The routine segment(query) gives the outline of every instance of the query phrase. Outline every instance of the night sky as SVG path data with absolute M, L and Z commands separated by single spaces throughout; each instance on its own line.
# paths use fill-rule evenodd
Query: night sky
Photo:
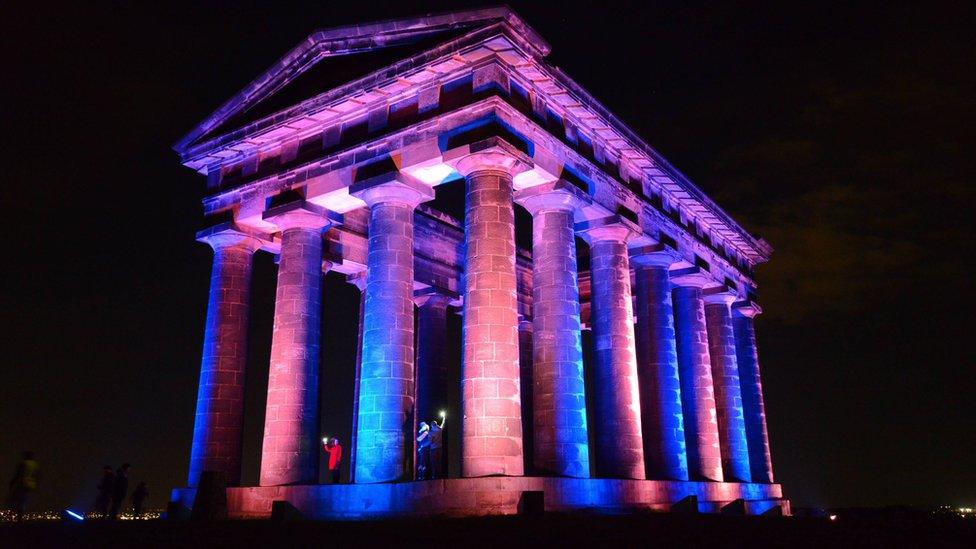
M 976 504 L 976 441 L 972 221 L 976 107 L 972 13 L 950 7 L 810 3 L 806 6 L 604 3 L 545 3 L 512 6 L 553 45 L 550 60 L 579 82 L 743 224 L 777 249 L 758 275 L 763 314 L 757 324 L 775 476 L 796 506 Z M 202 221 L 203 177 L 181 166 L 170 145 L 314 29 L 465 7 L 457 2 L 255 4 L 240 1 L 197 6 L 108 4 L 72 7 L 36 2 L 5 8 L 4 73 L 2 211 L 4 257 L 0 275 L 0 473 L 11 474 L 21 449 L 35 449 L 44 471 L 36 507 L 87 506 L 94 497 L 101 465 L 131 461 L 133 482 L 148 481 L 154 505 L 163 505 L 169 488 L 185 484 L 212 252 L 193 238 Z M 323 429 L 348 438 L 357 297 L 353 288 L 330 275 L 326 281 L 323 357 Z M 244 481 L 256 482 L 273 306 L 274 266 L 268 254 L 259 254 L 254 278 Z

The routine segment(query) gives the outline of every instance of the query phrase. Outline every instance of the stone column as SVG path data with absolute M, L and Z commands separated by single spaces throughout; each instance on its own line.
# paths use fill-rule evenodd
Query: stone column
M 355 276 L 349 276 L 348 281 L 358 289 L 360 293 L 358 316 L 358 323 L 355 370 L 354 375 L 353 411 L 352 420 L 352 428 L 348 445 L 349 459 L 349 482 L 355 483 L 355 471 L 358 428 L 359 403 L 362 357 L 363 331 L 363 319 L 365 296 L 366 275 L 364 271 Z
M 590 245 L 593 347 L 594 347 L 595 425 L 597 429 L 596 470 L 600 477 L 640 479 L 645 478 L 640 404 L 635 350 L 630 273 L 627 240 L 638 231 L 620 220 L 608 223 L 602 220 L 599 224 L 589 223 L 582 233 Z
M 733 308 L 733 330 L 735 337 L 737 362 L 739 370 L 746 433 L 748 444 L 750 469 L 752 481 L 762 483 L 774 483 L 764 404 L 754 327 L 754 317 L 762 311 L 757 304 L 748 303 L 738 304 Z
M 330 220 L 314 206 L 299 201 L 270 210 L 264 214 L 265 219 L 276 224 L 282 233 L 277 285 L 260 478 L 260 486 L 317 483 L 318 441 L 318 405 L 323 246 L 322 230 L 330 225 Z
M 418 306 L 417 333 L 417 377 L 416 399 L 417 423 L 424 421 L 439 420 L 438 412 L 446 408 L 448 403 L 448 385 L 447 338 L 447 311 L 452 298 L 443 294 L 432 291 L 415 297 L 415 302 Z
M 532 376 L 534 467 L 540 474 L 582 478 L 589 477 L 589 454 L 580 321 L 580 309 L 574 229 L 574 212 L 582 203 L 570 190 L 533 188 L 523 193 L 518 200 L 533 216 Z
M 414 282 L 413 213 L 417 204 L 434 196 L 429 187 L 405 180 L 376 178 L 354 185 L 349 192 L 366 202 L 370 209 L 366 288 L 364 304 L 362 358 L 360 374 L 356 470 L 356 483 L 388 482 L 412 479 L 413 456 L 414 372 L 414 337 L 413 286 Z
M 635 266 L 637 297 L 636 349 L 641 400 L 642 421 L 647 479 L 688 481 L 689 477 L 674 323 L 669 268 L 676 260 L 674 252 L 657 246 L 631 256 Z
M 722 463 L 715 402 L 702 293 L 702 287 L 708 283 L 704 276 L 697 275 L 688 275 L 671 279 L 676 286 L 672 292 L 682 405 L 687 444 L 687 455 L 690 480 L 723 481 Z
M 715 292 L 704 296 L 706 322 L 720 440 L 724 479 L 727 482 L 750 482 L 751 478 L 738 368 L 736 360 L 736 348 L 730 306 L 735 299 L 735 294 L 730 292 Z
M 536 476 L 534 450 L 535 444 L 533 422 L 534 414 L 532 401 L 534 397 L 533 384 L 533 324 L 531 320 L 525 320 L 524 316 L 520 316 L 518 329 L 519 345 L 521 411 L 523 443 L 523 454 L 525 474 Z
M 517 295 L 516 288 L 513 194 L 513 175 L 523 167 L 515 156 L 496 148 L 468 155 L 459 160 L 456 168 L 466 179 L 464 232 L 465 236 L 462 336 L 462 477 L 475 477 L 495 475 L 520 476 L 524 473 L 521 416 Z
M 202 471 L 216 471 L 223 474 L 229 487 L 240 485 L 241 467 L 243 404 L 249 310 L 249 294 L 254 252 L 261 246 L 258 240 L 235 230 L 225 228 L 221 230 L 211 229 L 200 233 L 197 239 L 210 245 L 214 252 L 195 419 L 188 480 L 189 487 L 197 487 Z

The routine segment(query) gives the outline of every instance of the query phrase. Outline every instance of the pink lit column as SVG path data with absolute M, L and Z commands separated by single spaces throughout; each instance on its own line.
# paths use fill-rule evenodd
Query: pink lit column
M 267 486 L 316 483 L 318 454 L 318 404 L 323 245 L 322 229 L 330 224 L 328 219 L 301 206 L 286 205 L 265 213 L 265 219 L 275 223 L 282 230 L 271 353 L 267 402 L 259 485 Z
M 362 356 L 359 388 L 355 478 L 357 483 L 392 482 L 412 478 L 414 394 L 414 304 L 413 300 L 414 262 L 413 213 L 417 204 L 434 196 L 429 187 L 395 179 L 378 182 L 371 180 L 353 186 L 350 191 L 365 202 L 370 208 L 366 285 L 363 318 Z
M 596 225 L 589 223 L 583 234 L 590 245 L 591 263 L 592 326 L 595 368 L 594 383 L 595 389 L 596 465 L 596 469 L 600 477 L 641 479 L 645 477 L 639 394 L 635 348 L 631 285 L 627 241 L 636 232 L 621 221 L 607 223 L 601 219 Z
M 707 282 L 704 277 L 697 275 L 687 275 L 672 279 L 676 286 L 672 292 L 682 405 L 686 437 L 689 475 L 691 480 L 723 481 L 722 460 L 720 445 L 714 392 L 702 293 L 702 288 Z
M 760 306 L 747 302 L 733 306 L 733 324 L 742 395 L 742 400 L 748 444 L 750 468 L 753 482 L 768 483 L 774 482 L 765 412 L 754 325 L 754 317 L 761 312 Z
M 736 350 L 730 306 L 736 295 L 730 292 L 716 292 L 704 296 L 706 322 L 720 440 L 724 479 L 727 482 L 750 482 L 749 457 L 744 419 L 738 368 L 736 360 Z
M 588 477 L 590 472 L 580 319 L 580 310 L 574 228 L 574 210 L 580 206 L 580 200 L 572 193 L 563 189 L 545 190 L 530 189 L 520 197 L 520 203 L 533 215 L 533 289 L 532 374 L 534 466 L 540 473 L 572 477 Z
M 521 415 L 518 322 L 516 287 L 513 195 L 512 177 L 519 165 L 518 160 L 503 152 L 487 151 L 466 156 L 458 162 L 457 170 L 465 176 L 466 186 L 464 231 L 465 235 L 463 315 L 462 324 L 462 476 L 467 477 L 498 475 L 519 476 L 524 473 Z
M 201 233 L 198 238 L 212 247 L 214 254 L 196 410 L 188 483 L 189 487 L 196 487 L 203 471 L 216 471 L 223 474 L 229 486 L 240 485 L 243 414 L 243 397 L 246 359 L 250 283 L 254 252 L 260 245 L 256 239 L 232 229 L 210 230 Z

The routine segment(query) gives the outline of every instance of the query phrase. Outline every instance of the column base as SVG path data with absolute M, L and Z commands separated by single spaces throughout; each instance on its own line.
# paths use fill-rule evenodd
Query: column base
M 573 512 L 584 511 L 611 514 L 654 511 L 721 513 L 735 507 L 748 515 L 771 514 L 790 515 L 790 501 L 782 498 L 781 484 L 769 484 L 602 479 L 580 479 L 545 477 L 486 477 L 380 484 L 304 485 L 262 487 L 236 487 L 227 489 L 228 517 L 238 519 L 270 518 L 273 501 L 287 501 L 307 519 L 328 520 L 356 520 L 398 517 L 515 515 L 531 512 L 526 503 L 535 498 L 526 492 L 542 492 L 545 512 Z M 171 499 L 191 508 L 196 490 L 190 488 L 173 489 Z

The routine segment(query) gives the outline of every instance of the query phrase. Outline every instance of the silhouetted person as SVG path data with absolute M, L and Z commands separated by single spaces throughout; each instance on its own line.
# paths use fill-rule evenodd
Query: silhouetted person
M 416 439 L 418 456 L 417 463 L 417 469 L 416 476 L 417 480 L 423 480 L 427 479 L 430 472 L 430 428 L 426 422 L 420 422 L 418 430 L 418 435 Z
M 439 425 L 436 420 L 431 422 L 430 427 L 430 456 L 431 478 L 436 479 L 442 478 L 443 472 L 443 428 L 445 419 L 442 415 Z
M 149 492 L 145 481 L 139 483 L 132 496 L 132 500 L 133 510 L 135 517 L 141 517 L 144 511 L 144 506 L 149 496 Z
M 111 519 L 117 519 L 122 506 L 128 492 L 128 474 L 130 467 L 130 463 L 125 463 L 116 471 L 112 492 L 112 500 L 110 512 Z
M 14 513 L 18 522 L 22 521 L 29 495 L 37 489 L 40 476 L 39 463 L 35 460 L 33 451 L 24 451 L 21 459 L 9 484 L 9 507 Z
M 323 449 L 329 457 L 328 462 L 328 468 L 331 478 L 331 484 L 337 484 L 340 482 L 341 462 L 343 455 L 342 447 L 338 439 L 333 437 L 327 442 L 323 441 Z
M 107 518 L 111 503 L 115 477 L 113 469 L 110 465 L 105 465 L 103 469 L 103 475 L 97 487 L 98 493 L 92 508 L 92 512 Z

